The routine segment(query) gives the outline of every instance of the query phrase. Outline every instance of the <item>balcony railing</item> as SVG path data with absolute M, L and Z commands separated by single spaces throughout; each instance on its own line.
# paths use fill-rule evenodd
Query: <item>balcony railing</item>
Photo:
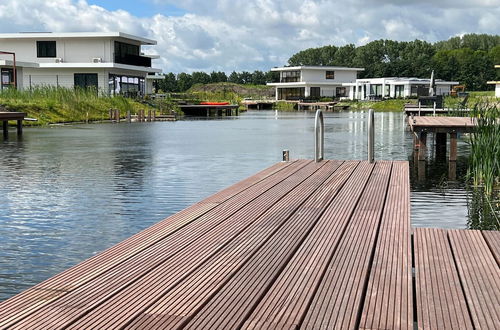
M 139 66 L 147 67 L 151 67 L 151 58 L 143 56 L 131 55 L 127 55 L 121 56 L 115 55 L 115 63 L 116 63 Z

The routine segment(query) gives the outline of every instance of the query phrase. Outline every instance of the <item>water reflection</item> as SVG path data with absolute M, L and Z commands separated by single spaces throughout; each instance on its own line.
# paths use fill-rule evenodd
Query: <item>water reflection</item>
M 272 111 L 253 111 L 234 118 L 169 122 L 122 124 L 115 125 L 107 124 L 25 129 L 23 141 L 13 136 L 7 141 L 0 141 L 0 170 L 4 177 L 0 184 L 0 235 L 2 242 L 0 249 L 0 301 L 112 245 L 195 202 L 280 160 L 282 149 L 289 149 L 291 158 L 314 158 L 314 113 L 305 112 L 276 114 Z M 466 143 L 460 142 L 457 172 L 458 181 L 448 181 L 446 162 L 434 162 L 430 156 L 425 169 L 426 180 L 418 181 L 418 173 L 411 171 L 413 225 L 458 228 L 467 226 L 466 192 L 462 180 L 466 166 Z M 345 112 L 341 113 L 325 113 L 325 159 L 365 159 L 367 155 L 366 140 L 366 112 Z M 375 113 L 375 159 L 412 160 L 412 136 L 406 129 L 403 115 L 399 113 Z

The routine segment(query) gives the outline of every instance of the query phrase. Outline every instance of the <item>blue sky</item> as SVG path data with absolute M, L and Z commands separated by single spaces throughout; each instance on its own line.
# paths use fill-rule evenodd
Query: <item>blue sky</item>
M 500 30 L 500 0 L 345 0 L 341 2 L 332 0 L 144 0 L 126 1 L 110 0 L 0 0 L 0 33 L 27 31 L 54 32 L 96 32 L 119 31 L 157 40 L 158 45 L 144 48 L 144 52 L 161 55 L 160 59 L 154 61 L 154 66 L 161 68 L 164 72 L 223 71 L 227 73 L 238 71 L 268 70 L 272 67 L 286 65 L 289 58 L 298 51 L 313 47 L 332 45 L 340 46 L 351 43 L 358 46 L 380 39 L 407 41 L 418 39 L 433 42 L 468 33 L 498 34 Z
M 162 4 L 158 1 L 144 0 L 127 1 L 113 0 L 108 1 L 104 0 L 91 0 L 87 2 L 91 5 L 94 4 L 109 10 L 112 11 L 120 9 L 125 10 L 139 17 L 148 17 L 153 16 L 157 14 L 162 14 L 166 16 L 181 16 L 187 13 L 186 11 L 179 8 L 171 4 Z

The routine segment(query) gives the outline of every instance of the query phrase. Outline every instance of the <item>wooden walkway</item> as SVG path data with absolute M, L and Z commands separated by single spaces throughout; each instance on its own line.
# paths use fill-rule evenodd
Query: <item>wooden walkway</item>
M 321 161 L 300 160 L 279 163 L 172 216 L 93 257 L 0 304 L 0 329 L 87 329 L 110 328 L 145 329 L 231 329 L 236 328 L 279 329 L 388 329 L 471 328 L 494 329 L 500 322 L 500 233 L 456 230 L 416 229 L 412 238 L 409 213 L 409 175 L 407 162 Z

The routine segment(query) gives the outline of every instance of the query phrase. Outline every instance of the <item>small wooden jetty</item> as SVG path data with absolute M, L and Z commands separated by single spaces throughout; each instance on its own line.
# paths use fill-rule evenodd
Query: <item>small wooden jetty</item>
M 0 304 L 0 329 L 96 329 L 100 328 L 155 329 L 268 329 L 273 328 L 302 329 L 495 329 L 500 323 L 500 232 L 411 228 L 409 170 L 407 162 L 327 161 L 296 160 L 278 163 L 177 213 L 105 251 L 5 301 Z
M 321 110 L 328 111 L 343 110 L 347 110 L 349 107 L 349 105 L 339 105 L 338 102 L 298 102 L 297 104 L 298 110 L 308 110 L 312 111 Z
M 240 102 L 246 109 L 247 110 L 253 109 L 258 110 L 268 110 L 273 109 L 274 105 L 275 107 L 276 101 L 274 100 L 244 100 Z
M 437 115 L 460 114 L 468 115 L 471 109 L 463 108 L 465 109 L 445 108 L 420 107 L 413 104 L 406 104 L 403 110 L 407 116 L 426 116 L 433 115 L 433 116 Z
M 237 116 L 239 113 L 239 105 L 219 105 L 197 104 L 198 105 L 192 104 L 187 104 L 185 105 L 179 105 L 179 108 L 183 111 L 186 116 L 202 116 L 206 117 L 215 116 L 233 116 L 233 115 Z
M 446 149 L 446 135 L 449 134 L 450 138 L 450 148 L 449 161 L 456 161 L 457 157 L 457 133 L 467 133 L 472 132 L 477 124 L 473 117 L 450 117 L 442 116 L 438 117 L 418 116 L 410 116 L 408 119 L 408 124 L 410 128 L 415 134 L 414 147 L 419 150 L 419 160 L 424 160 L 426 156 L 427 140 L 427 133 L 431 132 L 436 134 L 436 145 L 444 146 Z
M 2 121 L 3 137 L 4 139 L 8 139 L 8 122 L 11 121 L 17 121 L 17 134 L 20 136 L 23 132 L 22 127 L 22 123 L 25 118 L 27 114 L 22 112 L 16 112 L 0 111 L 0 121 Z

